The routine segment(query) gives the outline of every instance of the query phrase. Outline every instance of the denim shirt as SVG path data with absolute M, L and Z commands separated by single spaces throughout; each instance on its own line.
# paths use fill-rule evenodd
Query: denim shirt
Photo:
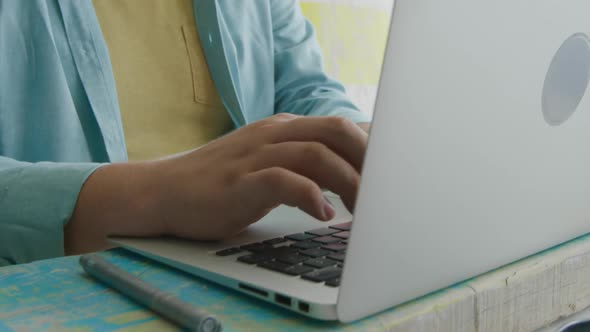
M 63 255 L 63 228 L 71 216 L 80 190 L 87 177 L 104 163 L 127 161 L 127 157 L 115 85 L 109 56 L 91 0 L 30 0 L 22 1 L 0 0 L 0 265 L 19 263 Z M 323 73 L 321 56 L 312 27 L 302 14 L 296 0 L 194 0 L 194 14 L 207 63 L 222 101 L 236 128 L 280 112 L 314 116 L 335 115 L 346 117 L 356 122 L 368 122 L 369 118 L 358 110 L 345 95 L 343 87 Z

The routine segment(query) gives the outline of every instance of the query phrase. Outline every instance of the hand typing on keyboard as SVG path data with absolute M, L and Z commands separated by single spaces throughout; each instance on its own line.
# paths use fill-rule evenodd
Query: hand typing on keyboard
M 195 150 L 155 161 L 104 165 L 98 169 L 89 177 L 80 194 L 72 219 L 66 228 L 66 249 L 69 254 L 104 248 L 107 235 L 136 236 L 152 236 L 167 235 L 200 240 L 216 240 L 230 237 L 260 219 L 280 204 L 297 207 L 317 219 L 326 221 L 334 218 L 335 210 L 322 194 L 323 187 L 339 195 L 348 209 L 352 211 L 356 197 L 368 134 L 354 123 L 339 117 L 303 117 L 286 114 L 281 114 L 248 125 Z M 312 241 L 301 242 L 297 250 L 317 249 L 318 245 L 329 250 L 341 248 L 341 243 L 325 234 Z M 301 239 L 292 240 L 306 241 L 304 234 Z M 289 256 L 295 261 L 298 256 Z

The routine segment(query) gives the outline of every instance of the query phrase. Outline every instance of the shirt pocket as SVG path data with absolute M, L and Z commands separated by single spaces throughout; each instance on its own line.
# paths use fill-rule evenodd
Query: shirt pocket
M 182 34 L 190 66 L 190 70 L 192 78 L 193 94 L 194 102 L 216 107 L 223 107 L 222 103 L 218 93 L 211 77 L 209 70 L 196 29 L 193 27 L 181 25 Z

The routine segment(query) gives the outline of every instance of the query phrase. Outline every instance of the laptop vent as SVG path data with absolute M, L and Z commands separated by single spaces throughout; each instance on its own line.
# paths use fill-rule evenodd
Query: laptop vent
M 252 286 L 241 283 L 239 283 L 238 286 L 239 288 L 244 290 L 262 297 L 268 297 L 268 292 L 265 291 L 254 287 Z

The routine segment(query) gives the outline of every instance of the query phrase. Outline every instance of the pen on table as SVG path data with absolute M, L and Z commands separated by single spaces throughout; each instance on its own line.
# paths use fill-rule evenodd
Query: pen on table
M 79 261 L 84 270 L 90 275 L 101 282 L 139 303 L 158 313 L 183 327 L 187 328 L 192 331 L 205 332 L 218 332 L 222 331 L 222 325 L 220 321 L 206 312 L 197 308 L 190 304 L 184 302 L 172 295 L 164 292 L 145 282 L 133 275 L 117 267 L 95 254 L 90 254 L 81 256 Z

